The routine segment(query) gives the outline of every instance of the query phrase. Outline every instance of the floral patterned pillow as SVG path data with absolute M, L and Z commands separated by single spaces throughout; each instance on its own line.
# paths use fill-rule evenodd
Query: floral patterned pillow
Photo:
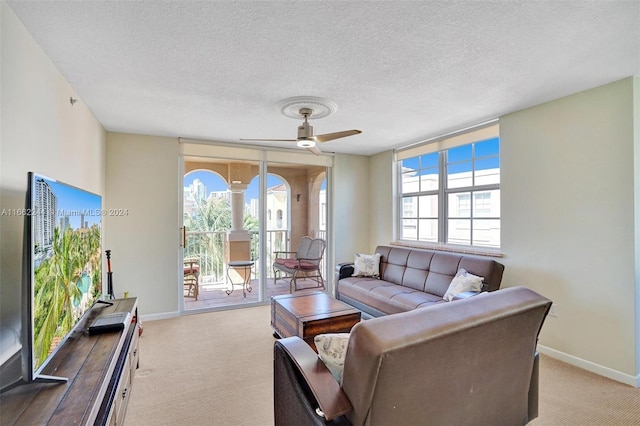
M 319 358 L 323 361 L 337 381 L 341 383 L 344 364 L 350 333 L 328 333 L 326 334 L 321 334 L 314 337 L 314 343 L 315 343 Z
M 353 276 L 374 277 L 378 278 L 380 274 L 380 270 L 379 265 L 381 255 L 377 253 L 371 255 L 356 253 L 355 256 L 354 267 L 354 271 Z

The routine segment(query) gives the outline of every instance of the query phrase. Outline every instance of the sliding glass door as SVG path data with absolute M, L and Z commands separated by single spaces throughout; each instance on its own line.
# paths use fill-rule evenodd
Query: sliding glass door
M 258 151 L 260 158 L 254 160 L 205 156 L 184 155 L 182 159 L 184 174 L 183 182 L 182 227 L 183 241 L 180 290 L 183 311 L 223 309 L 234 306 L 267 303 L 272 295 L 290 293 L 290 276 L 274 276 L 273 264 L 276 252 L 295 251 L 301 238 L 305 236 L 327 240 L 327 176 L 330 169 L 326 165 L 300 164 L 268 161 L 267 155 Z M 302 277 L 299 288 L 313 287 L 315 283 Z M 326 266 L 323 260 L 322 278 L 327 278 Z

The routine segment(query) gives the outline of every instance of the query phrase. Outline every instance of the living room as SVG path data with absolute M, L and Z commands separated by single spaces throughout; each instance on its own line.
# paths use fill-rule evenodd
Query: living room
M 520 109 L 507 110 L 499 118 L 501 147 L 501 261 L 506 267 L 501 287 L 526 286 L 555 301 L 557 315 L 548 318 L 540 336 L 540 352 L 631 386 L 640 387 L 640 190 L 640 84 L 637 39 L 629 44 L 637 68 L 623 71 L 617 78 Z M 28 171 L 38 171 L 103 195 L 105 208 L 128 208 L 128 217 L 104 217 L 104 247 L 113 250 L 117 290 L 138 297 L 141 319 L 146 322 L 180 315 L 179 213 L 181 172 L 178 159 L 189 149 L 208 155 L 230 148 L 224 145 L 180 144 L 178 137 L 108 131 L 12 10 L 11 4 L 1 2 L 2 58 L 1 200 L 3 209 L 24 208 Z M 334 220 L 331 265 L 352 260 L 355 252 L 370 253 L 378 245 L 394 241 L 394 150 L 389 148 L 371 155 L 336 153 L 333 157 L 333 211 Z M 2 363 L 20 349 L 23 220 L 16 216 L 3 216 L 0 221 L 0 238 L 2 242 L 0 284 Z M 580 70 L 567 70 L 574 80 L 582 78 Z M 638 24 L 638 4 L 631 1 L 635 16 Z M 300 150 L 290 155 L 305 157 Z

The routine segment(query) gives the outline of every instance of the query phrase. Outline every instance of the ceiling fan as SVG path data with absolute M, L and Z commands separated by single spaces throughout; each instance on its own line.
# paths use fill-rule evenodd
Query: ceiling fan
M 242 141 L 258 141 L 264 142 L 273 141 L 296 142 L 298 147 L 305 148 L 317 155 L 321 154 L 322 151 L 318 148 L 317 143 L 321 143 L 362 133 L 360 130 L 349 130 L 313 136 L 313 127 L 308 122 L 309 117 L 314 113 L 313 109 L 309 108 L 299 108 L 299 115 L 304 118 L 304 123 L 298 127 L 298 135 L 297 139 L 239 139 Z

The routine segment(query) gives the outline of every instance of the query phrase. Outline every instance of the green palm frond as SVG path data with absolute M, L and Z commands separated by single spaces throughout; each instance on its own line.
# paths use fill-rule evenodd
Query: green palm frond
M 85 230 L 76 230 L 68 229 L 62 234 L 57 227 L 54 232 L 50 256 L 41 263 L 34 271 L 34 313 L 35 367 L 49 355 L 55 337 L 62 337 L 68 333 L 74 325 L 82 312 L 75 308 L 74 301 L 82 300 L 83 294 L 80 286 L 83 272 L 91 273 L 92 284 L 99 288 L 101 259 L 100 250 L 100 231 L 96 225 L 95 229 Z M 100 293 L 98 289 L 94 288 L 89 290 L 91 296 Z

